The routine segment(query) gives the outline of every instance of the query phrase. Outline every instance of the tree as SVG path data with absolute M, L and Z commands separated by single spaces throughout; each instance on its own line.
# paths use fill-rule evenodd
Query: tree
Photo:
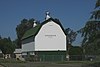
M 0 36 L 0 41 L 2 38 L 0 34 Z
M 15 50 L 15 46 L 12 42 L 10 38 L 10 37 L 6 38 L 2 38 L 0 41 L 0 49 L 4 55 L 7 54 L 12 54 Z
M 69 28 L 65 29 L 65 32 L 67 36 L 67 51 L 71 45 L 75 40 L 77 35 L 77 32 L 75 32 Z
M 66 46 L 67 44 L 66 49 L 66 55 L 68 62 L 69 60 L 69 50 L 72 46 L 72 42 L 74 42 L 76 38 L 77 35 L 78 34 L 69 28 L 65 29 L 65 32 L 67 36 L 66 35 L 67 42 Z
M 23 19 L 21 22 L 21 24 L 17 25 L 16 29 L 17 37 L 18 38 L 17 41 L 17 47 L 20 48 L 21 48 L 21 39 L 25 32 L 31 28 L 32 28 L 35 20 L 33 18 L 28 20 L 27 19 Z M 36 21 L 36 23 L 40 23 L 38 22 Z
M 78 46 L 74 46 L 69 49 L 70 60 L 82 60 L 82 53 L 83 55 L 82 47 Z
M 70 48 L 69 54 L 72 55 L 82 55 L 83 51 L 82 53 L 82 48 L 79 46 L 74 46 Z
M 28 27 L 26 25 L 28 21 L 27 19 L 23 19 L 21 22 L 21 24 L 17 25 L 16 29 L 18 41 L 17 43 L 18 47 L 21 47 L 21 39 L 26 30 L 24 30 Z
M 100 0 L 97 0 L 94 11 L 90 13 L 92 14 L 89 20 L 90 21 L 87 21 L 85 26 L 78 31 L 80 34 L 81 32 L 82 38 L 83 36 L 82 46 L 85 50 L 86 52 L 84 53 L 91 54 L 89 53 L 94 54 L 100 54 L 98 52 L 100 51 L 99 49 L 100 47 L 99 42 L 100 44 Z M 99 51 L 98 51 L 98 50 L 99 50 Z

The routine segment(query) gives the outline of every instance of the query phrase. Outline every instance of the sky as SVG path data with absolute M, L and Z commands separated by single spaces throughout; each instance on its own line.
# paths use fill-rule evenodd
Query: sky
M 13 40 L 17 38 L 16 33 L 16 28 L 19 23 L 20 25 L 21 20 L 25 18 L 28 19 L 34 18 L 35 19 L 41 22 L 43 22 L 45 18 L 45 12 L 48 11 L 50 12 L 50 15 L 51 17 L 59 19 L 64 28 L 70 28 L 74 30 L 75 31 L 76 31 L 83 27 L 88 20 L 90 16 L 90 12 L 92 12 L 94 8 L 96 0 L 0 0 L 0 35 L 3 37 L 11 37 L 12 41 Z M 78 37 L 76 41 L 77 44 L 80 43 L 80 39 Z

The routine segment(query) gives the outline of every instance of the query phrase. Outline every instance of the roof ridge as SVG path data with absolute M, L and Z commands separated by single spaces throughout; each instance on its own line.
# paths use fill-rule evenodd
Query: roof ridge
M 53 19 L 52 17 L 50 18 L 47 20 L 46 20 L 34 27 L 25 32 L 25 33 L 22 38 L 22 40 L 23 40 L 32 36 L 36 36 L 36 35 L 44 24 L 45 24 L 52 20 L 53 21 L 59 25 L 63 31 L 65 35 L 66 35 L 65 31 L 62 25 L 59 20 L 60 19 Z

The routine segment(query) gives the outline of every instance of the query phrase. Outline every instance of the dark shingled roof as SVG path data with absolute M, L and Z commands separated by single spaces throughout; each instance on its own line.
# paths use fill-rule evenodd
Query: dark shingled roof
M 59 25 L 60 25 L 60 26 L 64 33 L 66 36 L 66 34 L 63 27 L 58 19 L 48 18 L 50 19 L 46 20 L 40 24 L 36 25 L 38 26 L 32 28 L 27 31 L 26 32 L 23 36 L 22 39 L 23 40 L 28 38 L 32 36 L 34 36 L 35 38 L 35 36 L 38 32 L 42 26 L 43 25 L 50 21 L 53 21 Z
M 38 24 L 37 26 L 32 28 L 25 32 L 25 33 L 22 38 L 22 40 L 32 36 L 35 36 L 39 29 L 41 25 L 42 24 Z

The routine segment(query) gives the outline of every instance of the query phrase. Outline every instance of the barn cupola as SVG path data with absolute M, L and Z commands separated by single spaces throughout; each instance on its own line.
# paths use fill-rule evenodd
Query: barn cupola
M 33 27 L 37 26 L 37 23 L 35 19 L 34 22 Z
M 50 12 L 47 11 L 46 14 L 46 16 L 45 20 L 49 20 L 47 19 L 52 18 L 50 16 Z

